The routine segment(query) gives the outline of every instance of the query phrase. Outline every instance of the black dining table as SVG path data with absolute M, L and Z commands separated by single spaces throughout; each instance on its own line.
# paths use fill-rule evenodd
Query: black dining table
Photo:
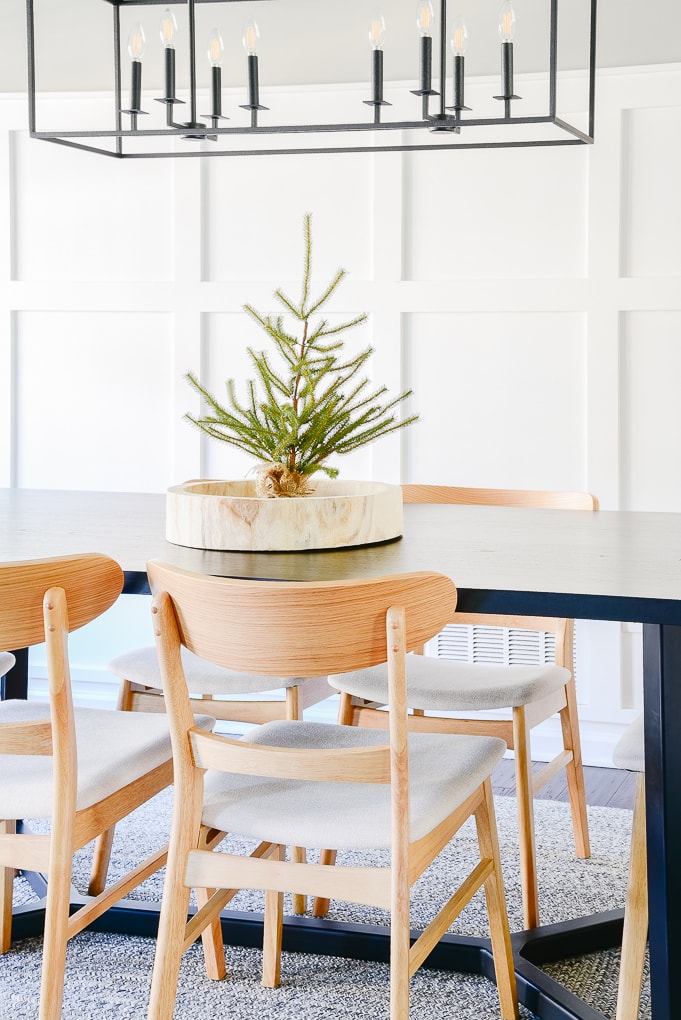
M 165 497 L 161 494 L 0 489 L 0 561 L 31 559 L 81 552 L 104 552 L 119 561 L 125 573 L 125 593 L 148 593 L 145 563 L 154 557 L 189 570 L 222 576 L 278 580 L 333 580 L 421 570 L 438 570 L 455 580 L 461 612 L 517 614 L 643 623 L 643 660 L 652 1020 L 675 1020 L 679 1014 L 672 962 L 681 957 L 681 831 L 681 659 L 681 513 L 558 510 L 434 505 L 405 505 L 403 534 L 396 540 L 376 545 L 334 550 L 297 552 L 232 552 L 191 549 L 165 541 Z M 621 910 L 514 934 L 514 947 L 520 999 L 543 1020 L 596 1020 L 602 1015 L 560 986 L 541 969 L 541 963 L 614 945 L 621 931 Z M 286 924 L 285 948 L 387 960 L 388 932 L 373 926 L 349 926 L 319 919 L 291 918 Z M 487 940 L 446 935 L 430 956 L 430 965 L 494 975 Z M 153 934 L 158 915 L 147 905 L 126 901 L 99 919 L 99 928 Z M 223 923 L 227 941 L 257 945 L 257 923 L 250 916 L 225 913 Z M 26 656 L 20 654 L 17 667 L 3 681 L 2 697 L 26 697 Z M 28 912 L 14 919 L 19 935 L 37 922 Z

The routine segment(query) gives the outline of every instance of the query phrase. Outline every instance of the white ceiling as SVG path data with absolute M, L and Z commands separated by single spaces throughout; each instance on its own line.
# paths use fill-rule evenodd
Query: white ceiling
M 368 20 L 376 0 L 265 0 L 261 2 L 197 3 L 197 26 L 199 83 L 205 82 L 207 74 L 203 41 L 216 23 L 225 37 L 224 84 L 239 84 L 245 78 L 245 60 L 240 41 L 243 23 L 255 12 L 260 28 L 260 79 L 262 84 L 359 81 L 369 80 Z M 103 0 L 35 0 L 38 88 L 54 91 L 109 90 L 112 84 L 110 30 L 112 7 Z M 681 0 L 599 0 L 597 66 L 610 67 L 681 61 Z M 416 0 L 378 0 L 387 24 L 384 59 L 386 80 L 407 80 L 418 75 L 418 44 L 415 23 Z M 468 74 L 498 73 L 498 40 L 496 28 L 500 0 L 449 0 L 449 18 L 462 11 L 466 17 L 470 38 L 467 60 Z M 2 0 L 3 26 L 0 38 L 0 92 L 23 92 L 26 88 L 25 0 Z M 516 72 L 541 70 L 545 65 L 543 42 L 546 35 L 548 0 L 513 0 L 517 19 L 515 58 Z M 559 0 L 561 49 L 560 64 L 564 67 L 585 67 L 585 43 L 582 31 L 589 0 Z M 163 7 L 139 6 L 122 13 L 124 47 L 129 23 L 141 19 L 147 35 L 145 82 L 161 81 L 161 46 L 156 29 Z M 183 30 L 185 12 L 179 4 L 173 7 Z M 178 44 L 178 67 L 182 51 L 180 38 Z M 183 72 L 177 71 L 181 88 Z

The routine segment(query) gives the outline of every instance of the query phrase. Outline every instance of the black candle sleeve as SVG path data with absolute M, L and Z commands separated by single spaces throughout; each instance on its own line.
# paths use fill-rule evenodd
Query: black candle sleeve
M 169 102 L 175 102 L 176 98 L 176 76 L 175 51 L 173 47 L 169 46 L 165 48 L 165 99 Z
M 383 51 L 380 49 L 373 49 L 372 54 L 372 104 L 383 104 Z
M 221 81 L 221 67 L 217 66 L 211 66 L 211 116 L 218 118 L 222 116 L 221 99 L 222 88 Z
M 502 98 L 512 99 L 514 94 L 513 75 L 513 42 L 502 42 L 501 53 Z
M 140 112 L 141 100 L 141 89 L 142 67 L 141 61 L 133 60 L 131 64 L 131 79 L 130 102 L 130 113 Z

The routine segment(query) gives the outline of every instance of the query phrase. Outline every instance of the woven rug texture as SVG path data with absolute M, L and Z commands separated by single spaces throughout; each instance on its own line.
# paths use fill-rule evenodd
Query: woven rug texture
M 388 1020 L 388 968 L 385 964 L 290 953 L 282 955 L 282 982 L 278 990 L 260 987 L 260 951 L 226 946 L 228 979 L 214 983 L 205 977 L 201 949 L 195 945 L 184 956 L 175 1014 L 177 1020 L 198 1020 L 210 1015 L 238 1020 L 295 1020 L 323 1018 L 342 1020 Z M 540 800 L 536 804 L 537 850 L 542 923 L 551 923 L 623 906 L 625 893 L 631 821 L 630 811 L 607 808 L 589 808 L 592 855 L 588 861 L 575 858 L 568 805 Z M 63 1020 L 90 1020 L 105 1015 L 114 1020 L 144 1020 L 155 946 L 154 939 L 84 932 L 71 941 L 68 946 Z M 423 969 L 411 979 L 411 1020 L 451 1017 L 460 1020 L 484 1020 L 500 1016 L 495 986 L 482 977 Z M 412 897 L 412 926 L 419 929 L 430 920 L 477 857 L 474 824 L 469 821 L 415 886 Z M 37 1016 L 42 940 L 33 938 L 16 942 L 0 960 L 0 1020 L 32 1020 Z M 173 791 L 166 791 L 122 822 L 117 830 L 109 876 L 113 878 L 167 839 Z M 552 976 L 603 1013 L 614 1020 L 619 953 L 613 950 L 546 967 Z M 510 929 L 522 930 L 515 799 L 497 796 L 496 802 Z M 484 895 L 479 892 L 452 927 L 451 932 L 476 936 L 488 935 Z M 358 905 L 333 902 L 328 918 L 370 924 L 387 924 L 386 912 Z M 91 847 L 78 853 L 74 868 L 74 885 L 82 891 L 87 885 Z M 163 878 L 162 871 L 134 891 L 134 898 L 160 900 Z M 229 909 L 262 911 L 262 894 L 242 890 Z M 35 895 L 23 879 L 15 880 L 15 903 L 29 902 Z M 641 1017 L 650 1017 L 647 974 L 642 999 Z M 351 865 L 366 859 L 364 855 L 346 852 L 338 862 Z M 246 849 L 245 842 L 227 840 L 226 848 Z M 531 1020 L 532 1014 L 522 1008 L 522 1020 Z

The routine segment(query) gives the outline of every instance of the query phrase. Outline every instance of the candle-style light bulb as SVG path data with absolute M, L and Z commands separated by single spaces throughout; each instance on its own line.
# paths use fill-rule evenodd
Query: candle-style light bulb
M 374 106 L 375 120 L 378 124 L 380 118 L 380 107 L 384 105 L 391 105 L 383 99 L 383 46 L 385 35 L 385 21 L 381 11 L 376 10 L 370 19 L 368 36 L 372 51 L 372 99 L 364 101 L 367 105 Z
M 247 55 L 248 67 L 248 103 L 241 107 L 251 111 L 251 127 L 257 127 L 257 111 L 268 109 L 260 104 L 259 93 L 259 76 L 257 46 L 260 35 L 257 23 L 254 21 L 247 24 L 243 31 L 242 42 Z
M 129 109 L 125 112 L 131 114 L 131 126 L 134 131 L 137 126 L 137 115 L 144 112 L 141 108 L 141 94 L 142 66 L 141 59 L 144 53 L 146 39 L 142 25 L 138 22 L 131 28 L 128 38 L 128 50 L 131 60 L 131 80 Z
M 174 14 L 167 8 L 163 13 L 160 23 L 159 30 L 160 38 L 164 48 L 175 48 L 175 44 L 178 28 L 176 19 Z
M 175 47 L 178 29 L 176 17 L 170 9 L 166 8 L 161 17 L 159 25 L 159 34 L 164 50 L 164 73 L 165 87 L 164 96 L 157 101 L 168 104 L 167 116 L 168 124 L 172 125 L 172 105 L 181 101 L 176 98 Z
M 218 121 L 223 119 L 221 102 L 222 86 L 221 76 L 224 45 L 220 31 L 217 27 L 212 29 L 208 39 L 207 56 L 211 69 L 211 106 L 210 115 L 214 129 L 218 127 Z
M 128 53 L 132 61 L 140 61 L 144 54 L 146 40 L 144 31 L 142 25 L 138 22 L 131 28 L 128 39 Z
M 428 117 L 428 102 L 429 96 L 438 94 L 432 88 L 432 33 L 434 18 L 433 6 L 431 0 L 418 0 L 416 11 L 416 25 L 420 36 L 419 51 L 419 89 L 412 90 L 412 94 L 422 97 L 422 109 L 424 118 Z
M 468 46 L 468 32 L 463 17 L 457 17 L 454 21 L 452 30 L 451 43 L 452 52 L 454 56 L 464 56 Z
M 500 10 L 498 26 L 498 30 L 501 41 L 501 72 L 502 94 L 495 98 L 505 102 L 505 117 L 509 118 L 511 114 L 511 100 L 521 98 L 514 93 L 513 40 L 515 29 L 515 14 L 510 0 L 506 0 Z
M 499 16 L 498 30 L 501 41 L 505 43 L 509 43 L 513 41 L 515 29 L 515 14 L 512 6 L 510 0 L 506 0 L 506 2 L 502 5 Z
M 433 8 L 431 0 L 419 0 L 417 7 L 417 16 L 416 20 L 417 28 L 421 37 L 430 37 L 432 34 L 432 27 L 434 16 Z
M 377 50 L 382 50 L 385 36 L 385 21 L 381 11 L 374 13 L 370 21 L 369 32 L 369 39 L 372 49 Z
M 220 67 L 222 63 L 222 59 L 224 54 L 224 43 L 221 35 L 218 29 L 214 28 L 211 32 L 209 37 L 207 54 L 209 63 L 212 67 Z
M 465 22 L 462 16 L 458 16 L 453 20 L 451 39 L 451 48 L 454 59 L 453 84 L 453 109 L 458 112 L 469 109 L 464 104 L 464 59 L 468 44 L 468 34 Z
M 250 56 L 255 56 L 257 52 L 257 45 L 260 35 L 257 23 L 253 22 L 246 26 L 243 33 L 242 42 L 247 54 Z

